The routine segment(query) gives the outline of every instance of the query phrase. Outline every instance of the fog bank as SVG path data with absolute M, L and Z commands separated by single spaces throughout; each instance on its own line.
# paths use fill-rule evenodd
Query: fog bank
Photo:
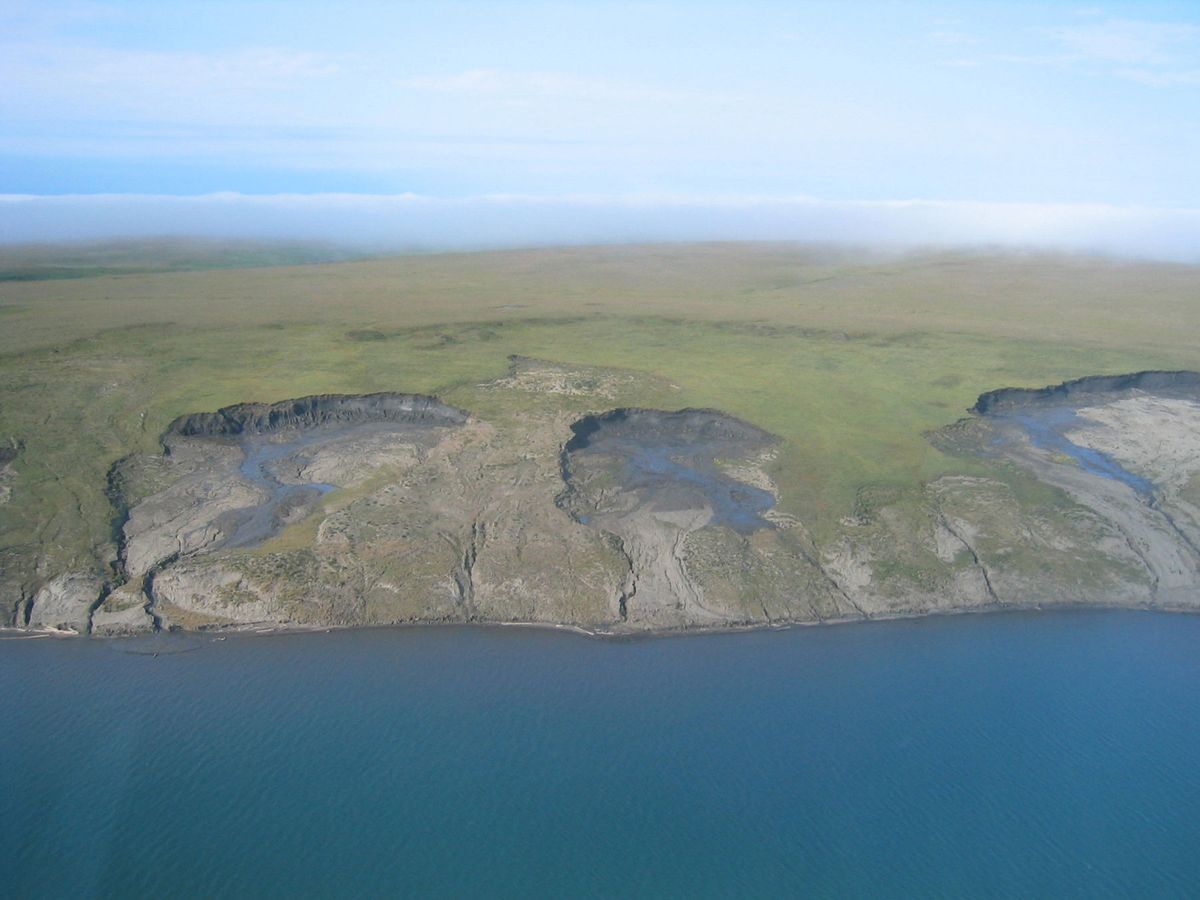
M 114 194 L 64 195 L 0 195 L 0 243 L 71 241 L 154 236 L 187 236 L 322 240 L 367 248 L 426 250 L 649 241 L 780 240 L 845 242 L 901 248 L 929 245 L 980 245 L 1089 252 L 1200 263 L 1200 209 L 1087 205 L 920 201 L 832 202 L 802 197 L 781 198 L 746 196 L 692 197 L 638 195 L 541 197 L 506 195 L 445 199 L 406 194 L 249 194 L 219 193 L 193 196 Z

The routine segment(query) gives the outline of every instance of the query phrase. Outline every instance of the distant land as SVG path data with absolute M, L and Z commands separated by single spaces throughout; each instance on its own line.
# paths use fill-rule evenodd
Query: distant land
M 0 244 L 0 282 L 82 278 L 97 276 L 233 268 L 243 268 L 329 262 L 362 257 L 368 254 L 328 244 L 296 241 L 256 241 L 195 238 L 162 238 L 152 241 L 102 241 L 66 246 L 53 243 Z
M 1054 254 L 935 250 L 903 254 L 803 244 L 663 244 L 374 257 L 316 244 L 176 240 L 0 248 L 0 606 L 7 628 L 114 635 L 166 629 L 280 629 L 442 622 L 526 624 L 618 635 L 852 621 L 933 613 L 1061 606 L 1200 609 L 1200 267 Z

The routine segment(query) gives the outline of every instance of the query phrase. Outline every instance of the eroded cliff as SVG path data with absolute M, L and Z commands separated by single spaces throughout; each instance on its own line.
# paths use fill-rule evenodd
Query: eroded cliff
M 1200 608 L 1200 376 L 1190 372 L 1149 372 L 1081 379 L 1037 390 L 1007 389 L 982 394 L 970 416 L 929 436 L 944 453 L 972 461 L 973 473 L 930 478 L 918 496 L 867 483 L 851 515 L 816 537 L 804 510 L 782 493 L 773 475 L 784 444 L 764 429 L 716 410 L 635 408 L 611 405 L 641 374 L 514 358 L 509 375 L 476 388 L 492 408 L 521 411 L 481 418 L 429 396 L 403 394 L 325 395 L 273 403 L 248 403 L 179 417 L 165 430 L 162 453 L 122 458 L 108 474 L 118 554 L 108 570 L 53 572 L 9 599 L 10 625 L 113 634 L 159 628 L 256 628 L 346 626 L 419 622 L 511 622 L 566 626 L 606 633 L 759 626 L 967 610 L 1073 604 Z M 1 475 L 16 456 L 16 448 L 0 461 Z

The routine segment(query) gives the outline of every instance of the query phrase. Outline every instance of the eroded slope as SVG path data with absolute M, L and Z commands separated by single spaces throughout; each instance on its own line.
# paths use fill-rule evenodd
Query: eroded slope
M 111 634 L 144 629 L 358 625 L 410 622 L 516 622 L 574 626 L 596 632 L 740 627 L 1067 603 L 1195 609 L 1200 599 L 1200 375 L 1158 372 L 1080 380 L 1044 389 L 991 392 L 980 397 L 972 416 L 930 435 L 938 449 L 962 459 L 963 473 L 932 478 L 916 493 L 863 484 L 852 514 L 814 540 L 803 508 L 790 501 L 772 478 L 789 446 L 762 428 L 717 410 L 621 407 L 622 397 L 669 396 L 679 388 L 642 373 L 513 358 L 509 374 L 471 389 L 486 413 L 474 415 L 431 397 L 401 394 L 325 395 L 271 404 L 244 404 L 178 418 L 164 433 L 162 454 L 126 457 L 108 473 L 119 552 L 111 571 L 53 571 L 17 599 L 10 624 Z M 21 445 L 11 442 L 0 467 L 4 478 Z
M 1200 516 L 1193 489 L 1200 477 L 1200 374 L 1189 372 L 1149 372 L 1078 380 L 1038 391 L 997 392 L 980 398 L 974 438 L 981 452 L 1008 460 L 1071 497 L 1077 503 L 1101 517 L 1115 531 L 1150 580 L 1148 601 L 1168 607 L 1190 607 L 1197 603 L 1200 584 Z
M 779 439 L 755 426 L 715 410 L 617 409 L 580 419 L 572 425 L 572 438 L 564 444 L 562 470 L 567 487 L 559 501 L 579 521 L 613 536 L 629 568 L 616 604 L 621 623 L 643 628 L 721 626 L 852 615 L 856 612 L 799 546 L 797 534 L 781 538 L 774 523 L 799 524 L 772 516 L 777 491 L 763 467 L 772 459 Z

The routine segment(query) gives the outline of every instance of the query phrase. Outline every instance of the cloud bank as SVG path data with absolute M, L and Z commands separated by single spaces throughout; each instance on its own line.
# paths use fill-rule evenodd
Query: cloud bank
M 1113 206 L 1109 205 L 914 201 L 833 202 L 804 197 L 631 195 L 542 197 L 501 194 L 451 200 L 410 194 L 255 194 L 219 193 L 193 196 L 141 195 L 0 195 L 0 242 L 79 241 L 145 236 L 190 236 L 311 239 L 372 248 L 432 250 L 649 241 L 786 240 L 853 243 L 892 247 L 986 245 L 1099 253 L 1200 263 L 1200 209 Z

